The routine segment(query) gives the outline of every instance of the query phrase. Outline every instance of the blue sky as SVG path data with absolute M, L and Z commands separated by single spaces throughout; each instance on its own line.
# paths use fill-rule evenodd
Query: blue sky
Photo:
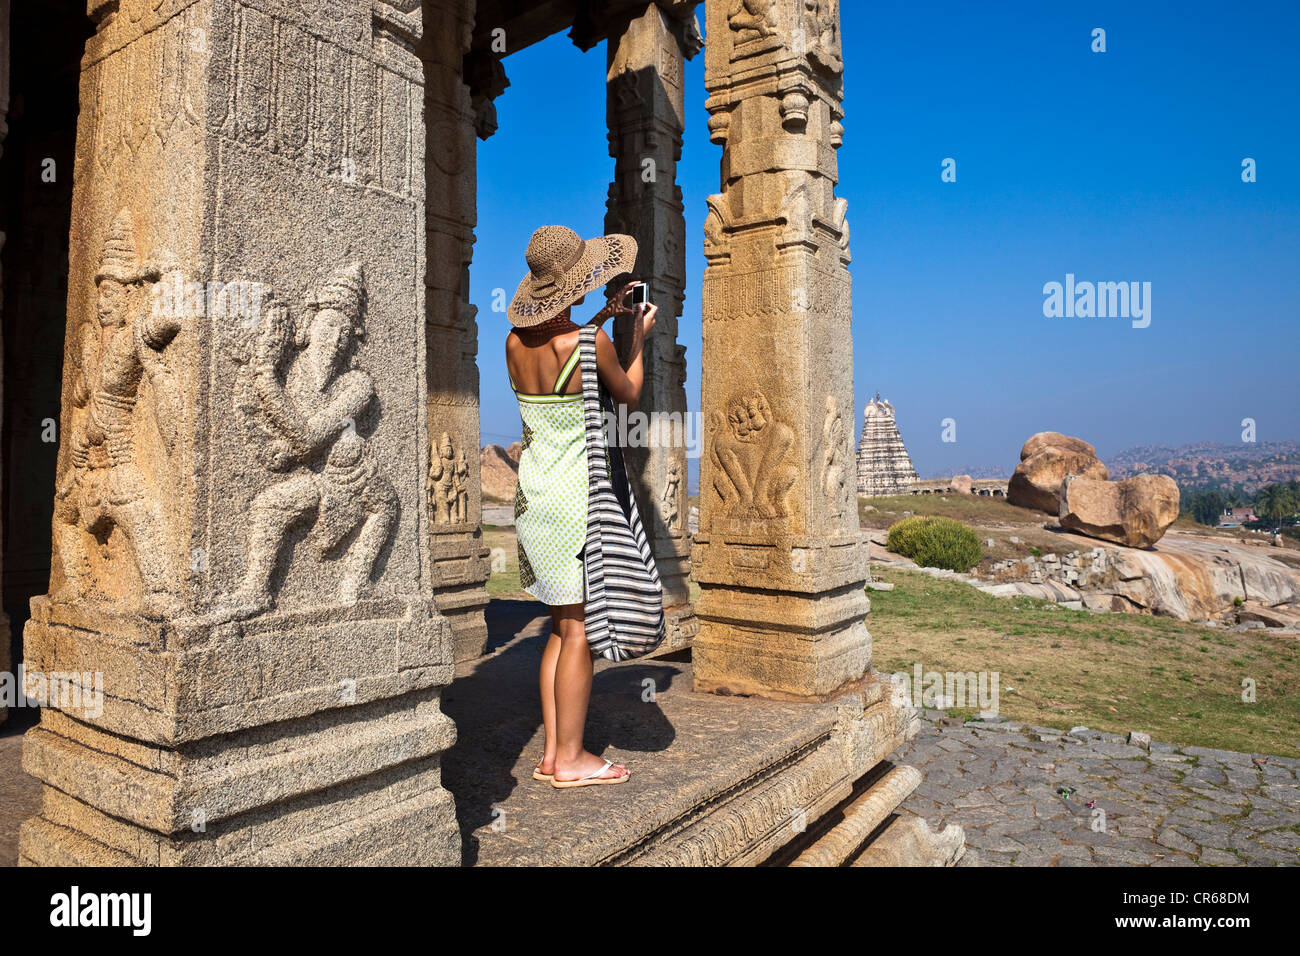
M 1300 3 L 997 4 L 991 11 L 970 3 L 842 2 L 846 128 L 837 194 L 847 198 L 852 229 L 856 430 L 864 403 L 878 390 L 895 404 L 904 439 L 922 476 L 984 466 L 1015 467 L 1021 443 L 1036 430 L 1060 430 L 1092 441 L 1104 457 L 1132 445 L 1241 440 L 1241 419 L 1256 419 L 1259 441 L 1300 438 L 1300 305 Z M 519 415 L 504 371 L 505 316 L 493 310 L 493 289 L 512 291 L 526 270 L 522 251 L 537 225 L 563 222 L 587 237 L 601 232 L 611 165 L 604 134 L 604 45 L 584 54 L 559 34 L 504 61 L 512 85 L 497 101 L 500 129 L 479 147 L 477 246 L 471 272 L 471 298 L 479 307 L 483 441 L 505 444 L 519 436 Z M 688 287 L 678 340 L 687 346 L 687 402 L 698 409 L 703 218 L 706 195 L 718 191 L 720 148 L 707 141 L 702 54 L 686 65 L 688 125 L 679 176 L 686 204 Z M 1135 329 L 1126 318 L 1045 318 L 1043 284 L 1076 280 L 1151 282 L 1150 327 Z M 1240 165 L 1247 156 L 1257 161 L 1257 182 L 1242 183 Z M 941 183 L 941 162 L 956 159 L 957 182 Z M 1106 53 L 1092 53 L 1092 30 L 1106 29 Z M 956 443 L 941 441 L 945 418 L 956 419 Z M 574 316 L 582 321 L 600 305 L 591 299 Z

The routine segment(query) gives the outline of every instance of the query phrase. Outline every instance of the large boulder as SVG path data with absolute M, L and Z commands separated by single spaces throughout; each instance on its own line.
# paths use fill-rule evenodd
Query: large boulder
M 1008 484 L 1007 499 L 1010 504 L 1041 511 L 1053 515 L 1057 514 L 1062 483 L 1067 476 L 1076 475 L 1100 481 L 1109 480 L 1109 471 L 1098 458 L 1094 447 L 1085 441 L 1056 432 L 1043 432 L 1034 435 L 1022 447 L 1020 461 Z
M 519 441 L 515 441 L 508 446 L 505 450 L 506 455 L 517 464 L 519 463 L 522 455 L 522 443 Z
M 481 491 L 484 499 L 494 499 L 498 501 L 511 501 L 516 493 L 518 478 L 518 465 L 500 445 L 490 444 L 483 447 L 481 451 Z
M 1063 528 L 1131 547 L 1146 548 L 1158 541 L 1178 516 L 1180 496 L 1176 482 L 1167 475 L 1144 474 L 1114 482 L 1069 474 L 1062 482 L 1058 503 L 1060 523 Z

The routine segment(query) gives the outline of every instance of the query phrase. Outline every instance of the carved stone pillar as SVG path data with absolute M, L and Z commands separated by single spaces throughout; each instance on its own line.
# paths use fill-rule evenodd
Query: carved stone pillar
M 677 343 L 678 322 L 685 291 L 685 225 L 681 187 L 675 183 L 684 127 L 683 62 L 699 50 L 701 41 L 693 22 L 692 4 L 682 4 L 670 14 L 651 2 L 620 31 L 612 32 L 607 47 L 607 115 L 610 149 L 616 170 L 609 191 L 605 230 L 633 235 L 639 242 L 635 278 L 648 280 L 651 300 L 659 306 L 655 329 L 645 346 L 646 383 L 638 410 L 645 418 L 644 441 L 637 441 L 633 422 L 626 457 L 664 590 L 669 650 L 689 645 L 699 627 L 689 602 L 688 582 L 690 546 L 687 497 L 687 407 L 685 389 L 685 347 Z M 623 328 L 618 338 L 630 337 L 630 329 Z
M 852 437 L 853 408 L 850 287 L 846 201 L 834 196 L 842 112 L 838 3 L 733 4 L 727 0 L 707 0 L 706 86 L 711 138 L 722 145 L 721 193 L 710 197 L 704 235 L 702 405 L 705 416 L 700 488 L 701 512 L 691 571 L 703 590 L 696 609 L 702 624 L 693 652 L 696 688 L 775 696 L 820 697 L 864 676 L 871 662 L 870 638 L 865 625 L 867 556 L 855 509 Z
M 483 611 L 489 600 L 485 585 L 491 571 L 481 532 L 480 436 L 477 309 L 469 302 L 469 266 L 472 256 L 476 218 L 476 110 L 461 67 L 472 37 L 475 0 L 438 0 L 424 3 L 425 49 L 426 182 L 428 191 L 425 230 L 428 251 L 425 275 L 429 438 L 431 443 L 427 491 L 431 513 L 430 538 L 436 603 L 452 628 L 456 661 L 481 657 L 489 640 Z
M 451 796 L 440 785 L 440 756 L 456 735 L 438 700 L 453 671 L 450 628 L 434 606 L 426 482 L 429 471 L 425 367 L 425 88 L 417 49 L 423 26 L 409 3 L 362 0 L 162 0 L 91 0 L 97 27 L 82 63 L 73 206 L 67 335 L 50 594 L 33 599 L 25 643 L 30 670 L 72 675 L 25 740 L 24 768 L 45 783 L 40 813 L 21 828 L 20 862 L 27 864 L 457 864 L 462 854 Z

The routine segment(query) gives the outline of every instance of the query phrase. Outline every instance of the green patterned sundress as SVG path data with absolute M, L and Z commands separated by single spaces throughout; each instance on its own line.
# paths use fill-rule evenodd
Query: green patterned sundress
M 588 477 L 585 442 L 582 392 L 570 395 L 560 392 L 581 358 L 577 346 L 561 370 L 552 393 L 541 395 L 524 394 L 515 389 L 522 421 L 522 445 L 514 510 L 521 588 L 549 606 L 583 603 L 584 599 L 583 565 L 580 556 L 585 542 L 588 500 Z

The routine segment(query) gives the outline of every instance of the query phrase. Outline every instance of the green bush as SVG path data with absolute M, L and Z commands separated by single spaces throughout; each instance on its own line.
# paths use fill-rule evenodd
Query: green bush
M 969 571 L 983 556 L 978 537 L 972 529 L 953 519 L 935 516 L 915 516 L 901 520 L 890 527 L 887 538 L 887 549 L 911 559 L 921 566 L 947 569 L 959 572 Z

